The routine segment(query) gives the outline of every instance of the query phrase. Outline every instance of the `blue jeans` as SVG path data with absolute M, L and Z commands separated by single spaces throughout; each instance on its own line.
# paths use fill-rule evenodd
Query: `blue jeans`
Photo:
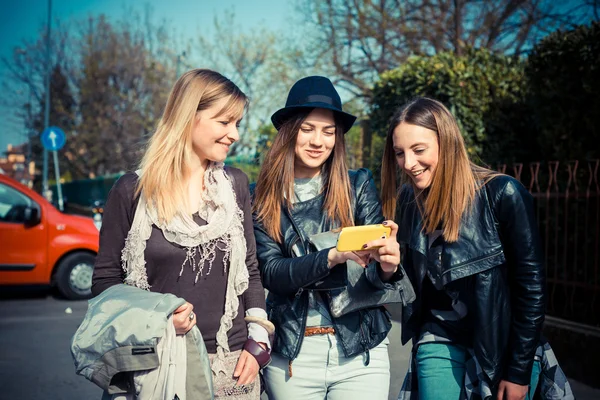
M 272 354 L 272 363 L 263 370 L 263 375 L 268 395 L 270 400 L 290 400 L 294 399 L 311 400 L 387 400 L 390 382 L 390 365 L 388 351 L 389 340 L 387 338 L 378 346 L 370 350 L 370 362 L 368 366 L 364 365 L 364 353 L 348 358 L 344 356 L 343 349 L 336 336 L 327 334 L 304 337 L 298 357 L 292 363 L 292 378 L 288 373 L 288 360 L 275 353 Z
M 533 364 L 532 374 L 530 382 L 530 386 L 528 394 L 525 400 L 531 400 L 535 397 L 534 396 L 537 386 L 539 382 L 539 376 L 541 372 L 541 365 L 540 361 L 536 360 L 535 360 Z
M 418 383 L 419 400 L 449 399 L 459 399 L 463 390 L 465 371 L 466 373 L 465 363 L 468 355 L 467 351 L 458 346 L 444 343 L 425 343 L 418 346 L 416 354 L 416 364 Z
M 419 399 L 421 400 L 444 399 L 460 399 L 464 386 L 464 381 L 466 369 L 465 363 L 469 353 L 462 347 L 446 343 L 425 343 L 418 346 L 416 354 L 416 363 Z M 534 361 L 529 391 L 526 400 L 532 400 L 539 380 L 539 374 L 541 370 L 540 361 Z

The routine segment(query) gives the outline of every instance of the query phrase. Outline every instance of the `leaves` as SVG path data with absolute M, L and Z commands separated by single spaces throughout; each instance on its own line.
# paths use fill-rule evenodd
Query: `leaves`
M 473 156 L 489 162 L 513 156 L 509 154 L 490 153 L 490 141 L 497 144 L 510 142 L 512 135 L 510 125 L 504 125 L 501 133 L 497 132 L 498 127 L 496 121 L 501 117 L 496 114 L 500 105 L 510 105 L 521 104 L 525 92 L 522 83 L 524 79 L 524 66 L 522 61 L 515 57 L 497 55 L 487 50 L 466 49 L 464 56 L 458 56 L 452 52 L 445 52 L 432 56 L 412 56 L 399 68 L 383 73 L 374 88 L 372 105 L 371 122 L 375 134 L 383 139 L 387 132 L 389 119 L 396 109 L 417 96 L 432 97 L 444 103 L 456 117 L 469 152 Z M 381 153 L 375 159 L 380 159 Z
M 600 100 L 598 96 L 600 89 L 600 22 L 594 22 L 588 25 L 583 25 L 570 30 L 554 32 L 538 44 L 529 56 L 526 70 L 529 79 L 530 95 L 529 101 L 534 113 L 536 127 L 540 137 L 540 146 L 550 159 L 566 160 L 579 159 L 596 159 L 600 157 L 597 144 L 600 137 Z

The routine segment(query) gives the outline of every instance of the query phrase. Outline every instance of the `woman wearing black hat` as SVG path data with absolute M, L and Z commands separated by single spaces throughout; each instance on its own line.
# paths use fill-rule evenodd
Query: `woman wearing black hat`
M 273 114 L 271 120 L 279 132 L 266 156 L 255 187 L 253 206 L 258 259 L 264 286 L 269 290 L 267 305 L 270 319 L 276 326 L 271 364 L 262 371 L 270 399 L 352 399 L 356 398 L 387 399 L 390 379 L 387 335 L 391 327 L 389 315 L 383 307 L 372 307 L 348 313 L 335 319 L 331 314 L 328 302 L 346 286 L 346 260 L 352 260 L 366 268 L 365 274 L 375 289 L 390 286 L 386 282 L 395 280 L 400 259 L 399 246 L 395 238 L 396 223 L 383 220 L 380 202 L 371 173 L 365 169 L 349 171 L 347 167 L 344 135 L 352 126 L 356 118 L 342 110 L 341 99 L 329 79 L 317 75 L 300 79 L 291 89 L 285 107 Z M 389 239 L 379 239 L 379 250 L 364 252 L 340 252 L 331 246 L 317 246 L 314 235 L 345 226 L 383 223 L 391 225 L 393 232 Z

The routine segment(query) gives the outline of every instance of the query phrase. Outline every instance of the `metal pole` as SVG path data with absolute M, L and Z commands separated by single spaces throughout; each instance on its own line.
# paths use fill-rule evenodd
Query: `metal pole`
M 32 161 L 32 141 L 33 133 L 30 128 L 26 128 L 27 142 L 27 156 L 26 161 L 27 174 L 28 186 L 32 188 L 33 178 L 33 174 L 30 174 L 30 165 Z M 29 104 L 27 116 L 28 120 L 32 122 L 32 90 L 30 86 L 29 91 L 29 95 L 28 104 Z
M 64 211 L 64 205 L 61 186 L 58 160 L 57 151 L 53 151 L 54 166 L 56 183 L 58 198 L 58 204 L 60 212 Z
M 50 78 L 51 74 L 50 53 L 51 18 L 51 11 L 52 1 L 48 0 L 48 19 L 47 24 L 46 47 L 46 88 L 44 122 L 45 129 L 49 128 L 50 104 Z M 42 195 L 46 197 L 48 189 L 48 152 L 44 147 L 43 152 L 43 191 Z

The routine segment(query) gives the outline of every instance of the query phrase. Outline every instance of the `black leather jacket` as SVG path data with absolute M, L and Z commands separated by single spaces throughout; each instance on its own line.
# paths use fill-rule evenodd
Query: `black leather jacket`
M 308 287 L 316 281 L 322 280 L 330 274 L 327 259 L 329 249 L 315 251 L 303 233 L 318 230 L 323 233 L 333 228 L 327 220 L 322 208 L 313 204 L 309 207 L 302 207 L 309 201 L 296 204 L 291 213 L 286 209 L 282 210 L 281 225 L 283 243 L 279 244 L 270 237 L 259 223 L 255 219 L 255 234 L 257 245 L 257 254 L 264 287 L 269 291 L 267 299 L 267 312 L 276 329 L 273 350 L 289 360 L 294 360 L 299 353 L 306 324 L 308 308 Z M 367 355 L 365 363 L 368 363 L 368 350 L 375 347 L 384 340 L 391 328 L 389 312 L 383 307 L 376 307 L 357 311 L 332 320 L 347 358 L 366 351 Z M 353 195 L 355 225 L 382 223 L 383 219 L 380 200 L 371 173 L 366 168 L 349 172 Z M 382 282 L 379 277 L 376 262 L 367 267 L 367 278 L 377 287 L 391 284 Z M 335 290 L 330 290 L 327 295 L 335 296 Z M 322 199 L 314 198 L 315 202 L 322 204 Z M 344 267 L 339 265 L 333 269 Z M 255 192 L 252 185 L 251 193 Z
M 538 344 L 545 315 L 545 274 L 542 248 L 535 216 L 532 197 L 519 181 L 509 176 L 499 176 L 489 181 L 485 188 L 477 192 L 473 212 L 462 221 L 458 242 L 444 243 L 441 258 L 433 263 L 437 269 L 431 278 L 443 282 L 446 290 L 458 295 L 459 299 L 466 304 L 473 324 L 472 348 L 480 365 L 494 387 L 503 379 L 522 385 L 529 384 L 535 351 Z M 405 185 L 402 189 L 399 202 L 399 217 L 401 222 L 398 235 L 404 267 L 417 295 L 417 299 L 403 308 L 402 344 L 419 334 L 421 325 L 420 314 L 429 310 L 421 310 L 421 290 L 426 271 L 427 237 L 422 231 L 422 220 L 415 201 L 412 187 Z

